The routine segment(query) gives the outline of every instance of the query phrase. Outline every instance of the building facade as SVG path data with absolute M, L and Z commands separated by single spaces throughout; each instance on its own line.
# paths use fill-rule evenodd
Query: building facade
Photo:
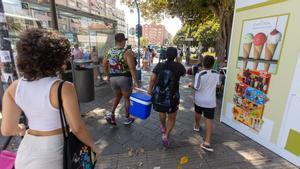
M 124 29 L 125 22 L 124 13 L 122 18 L 121 15 L 121 11 L 116 8 L 116 0 L 56 0 L 57 11 L 59 30 L 62 33 L 67 37 L 72 44 L 75 42 L 79 43 L 80 47 L 84 49 L 96 49 L 99 58 L 100 57 L 104 56 L 108 48 L 112 47 L 114 44 L 114 34 L 121 31 L 126 32 L 126 26 Z M 51 15 L 49 7 L 49 0 L 2 0 L 3 2 L 5 14 L 8 25 L 10 38 L 11 39 L 13 50 L 21 32 L 30 28 L 40 28 L 51 29 L 52 22 L 51 19 Z
M 134 36 L 128 36 L 128 43 L 127 41 L 128 45 L 131 45 L 133 47 L 131 48 L 136 48 L 137 47 L 137 43 Z
M 117 31 L 118 33 L 122 33 L 127 34 L 127 24 L 125 18 L 125 12 L 121 10 L 117 9 L 116 8 L 116 12 L 117 26 Z
M 143 25 L 143 37 L 147 38 L 148 39 L 150 44 L 161 45 L 165 45 L 168 38 L 171 38 L 171 34 L 166 30 L 165 26 L 164 26 L 160 24 L 156 24 L 152 23 L 153 24 L 147 24 Z

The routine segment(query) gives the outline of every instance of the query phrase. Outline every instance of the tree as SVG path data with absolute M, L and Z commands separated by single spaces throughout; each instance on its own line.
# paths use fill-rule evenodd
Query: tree
M 217 55 L 219 60 L 222 61 L 226 55 L 226 50 L 228 53 L 229 44 L 231 33 L 232 21 L 234 9 L 234 0 L 171 0 L 139 0 L 142 16 L 146 19 L 157 21 L 161 20 L 165 16 L 179 17 L 183 21 L 184 25 L 188 25 L 191 18 L 195 21 L 191 22 L 193 26 L 205 23 L 206 21 L 214 19 L 219 23 L 220 27 L 218 34 L 216 38 L 217 43 L 215 44 Z M 132 0 L 121 0 L 130 7 L 134 7 L 134 4 Z
M 141 46 L 144 47 L 145 47 L 149 45 L 149 41 L 148 38 L 144 37 L 142 37 L 140 38 Z
M 214 47 L 216 44 L 216 42 L 218 35 L 220 27 L 219 23 L 214 19 L 211 19 L 197 25 L 193 25 L 192 27 L 188 24 L 185 24 L 177 33 L 173 40 L 174 43 L 177 44 L 181 43 L 184 39 L 189 37 L 189 32 L 190 26 L 192 31 L 191 37 L 192 36 L 195 40 L 196 41 L 192 44 L 195 46 L 198 46 L 198 43 L 201 42 L 201 43 L 204 48 L 204 50 L 206 50 L 210 47 Z

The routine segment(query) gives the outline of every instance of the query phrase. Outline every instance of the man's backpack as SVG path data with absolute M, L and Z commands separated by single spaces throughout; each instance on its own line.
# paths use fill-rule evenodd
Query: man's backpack
M 179 104 L 179 93 L 177 89 L 175 87 L 177 82 L 176 81 L 175 76 L 172 71 L 167 68 L 167 63 L 164 63 L 161 71 L 158 75 L 158 79 L 153 91 L 152 98 L 153 109 L 159 112 L 168 112 L 172 111 L 172 109 Z

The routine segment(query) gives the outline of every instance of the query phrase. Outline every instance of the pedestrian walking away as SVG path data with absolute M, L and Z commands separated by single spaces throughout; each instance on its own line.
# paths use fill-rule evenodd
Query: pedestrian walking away
M 15 169 L 63 169 L 63 154 L 64 138 L 61 130 L 67 126 L 62 126 L 59 110 L 58 95 L 58 87 L 61 81 L 57 76 L 57 72 L 63 72 L 62 68 L 71 53 L 69 43 L 67 39 L 56 32 L 38 29 L 30 29 L 23 33 L 17 43 L 17 58 L 18 68 L 23 77 L 12 83 L 6 91 L 3 97 L 3 117 L 1 127 L 1 133 L 5 136 L 24 136 L 18 149 L 15 165 Z M 99 151 L 80 116 L 79 107 L 76 94 L 75 89 L 72 83 L 66 82 L 62 87 L 62 99 L 66 117 L 72 132 L 79 140 L 89 147 L 99 156 Z M 26 131 L 24 124 L 18 124 L 21 112 L 23 111 L 28 120 L 29 129 Z
M 165 48 L 164 50 L 163 46 L 161 46 L 159 54 L 159 63 L 165 60 Z
M 160 128 L 162 135 L 162 141 L 164 146 L 169 147 L 169 142 L 170 134 L 175 124 L 177 112 L 180 100 L 179 89 L 179 85 L 180 77 L 185 75 L 186 71 L 183 65 L 174 61 L 177 56 L 177 49 L 173 47 L 169 47 L 166 52 L 167 60 L 165 63 L 159 63 L 154 69 L 150 80 L 150 84 L 148 90 L 148 94 L 152 96 L 153 109 L 159 113 L 160 119 Z
M 178 63 L 182 63 L 183 52 L 182 51 L 178 46 L 177 48 L 177 53 L 176 62 Z
M 148 69 L 151 56 L 151 53 L 149 48 L 145 47 L 144 46 L 144 50 L 143 65 L 143 70 L 146 71 Z
M 134 54 L 131 49 L 126 49 L 125 47 L 127 39 L 123 33 L 119 33 L 115 35 L 115 40 L 116 46 L 108 51 L 107 56 L 103 59 L 104 69 L 107 76 L 107 80 L 114 92 L 114 99 L 111 112 L 107 114 L 106 119 L 110 124 L 115 125 L 117 124 L 116 121 L 115 111 L 122 97 L 124 98 L 125 106 L 125 115 L 126 119 L 123 124 L 129 124 L 133 123 L 135 119 L 129 115 L 130 97 L 132 93 L 133 86 L 138 88 L 138 81 L 136 76 L 136 72 L 135 59 Z
M 208 55 L 204 57 L 203 64 L 204 70 L 203 70 L 196 74 L 195 80 L 194 84 L 189 84 L 189 87 L 193 88 L 195 91 L 195 118 L 194 131 L 199 131 L 200 129 L 200 123 L 201 115 L 203 114 L 205 118 L 206 134 L 204 143 L 201 144 L 201 147 L 206 150 L 211 152 L 214 151 L 211 145 L 212 130 L 213 126 L 212 127 L 214 117 L 214 113 L 216 105 L 216 90 L 217 86 L 221 84 L 220 80 L 219 75 L 216 71 L 213 70 L 213 66 L 215 61 L 214 57 Z
M 186 50 L 186 65 L 189 65 L 190 63 L 190 58 L 191 52 L 190 54 L 190 49 L 189 46 Z

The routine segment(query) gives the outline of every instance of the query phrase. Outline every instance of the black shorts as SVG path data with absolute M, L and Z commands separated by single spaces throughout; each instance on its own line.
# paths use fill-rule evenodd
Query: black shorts
M 201 115 L 204 114 L 204 117 L 208 119 L 214 119 L 214 114 L 215 108 L 206 108 L 198 106 L 195 104 L 195 111 L 196 113 L 200 113 Z
M 166 108 L 161 107 L 157 105 L 153 105 L 153 109 L 158 112 L 162 113 L 173 114 L 171 113 L 176 113 L 179 108 L 179 105 L 175 105 L 170 108 L 171 109 L 166 110 Z

